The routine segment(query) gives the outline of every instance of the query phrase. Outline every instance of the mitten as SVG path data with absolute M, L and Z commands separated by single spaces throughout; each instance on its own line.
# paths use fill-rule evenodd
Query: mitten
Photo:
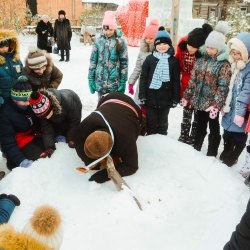
M 177 102 L 173 102 L 171 106 L 171 108 L 175 108 L 176 107 L 178 103 Z
M 59 135 L 55 137 L 56 142 L 65 142 L 66 144 L 66 137 L 61 135 Z
M 126 85 L 124 80 L 120 80 L 120 84 L 118 88 L 118 92 L 124 93 L 125 91 L 125 89 Z
M 103 183 L 109 180 L 108 173 L 106 169 L 104 169 L 94 174 L 90 177 L 89 181 L 94 181 L 98 183 Z
M 134 85 L 132 84 L 128 84 L 129 93 L 132 95 L 134 94 L 134 88 L 133 90 Z
M 70 140 L 68 142 L 68 146 L 71 148 L 75 148 L 74 145 L 74 141 Z
M 33 161 L 28 159 L 24 159 L 20 164 L 21 167 L 26 168 L 32 165 Z
M 204 111 L 209 112 L 209 116 L 211 119 L 215 119 L 217 117 L 219 110 L 218 108 L 214 106 L 211 106 Z
M 40 158 L 46 158 L 48 156 L 49 159 L 54 152 L 54 150 L 49 148 L 47 149 L 42 153 L 41 152 Z
M 1 96 L 0 99 L 0 108 L 2 104 L 3 105 L 4 104 L 4 100 Z
M 189 100 L 185 98 L 182 98 L 180 102 L 180 105 L 184 107 L 188 106 L 189 104 Z
M 15 205 L 15 206 L 19 206 L 20 204 L 20 200 L 14 195 L 8 195 L 6 198 L 12 201 Z
M 92 79 L 89 79 L 89 88 L 91 93 L 94 94 L 96 90 L 96 87 L 94 79 L 90 78 Z
M 244 117 L 237 115 L 235 115 L 234 120 L 234 122 L 237 126 L 242 127 L 243 124 L 245 119 Z

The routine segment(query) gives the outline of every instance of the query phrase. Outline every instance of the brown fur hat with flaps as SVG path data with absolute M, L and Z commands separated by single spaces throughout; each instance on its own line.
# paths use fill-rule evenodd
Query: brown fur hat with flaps
M 17 32 L 13 30 L 9 30 L 1 29 L 0 32 L 0 43 L 7 40 L 9 44 L 9 53 L 13 53 L 13 61 L 15 62 L 19 60 L 20 60 L 20 45 L 18 36 Z M 0 65 L 2 65 L 5 63 L 5 59 L 4 57 L 0 55 Z

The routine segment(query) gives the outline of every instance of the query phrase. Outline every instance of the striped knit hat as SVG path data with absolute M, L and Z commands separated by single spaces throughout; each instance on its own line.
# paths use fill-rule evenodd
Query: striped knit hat
M 28 49 L 29 51 L 29 53 L 27 59 L 28 64 L 29 68 L 34 69 L 38 69 L 46 65 L 47 65 L 46 52 L 37 48 L 35 45 L 30 45 Z
M 48 97 L 38 92 L 34 91 L 33 91 L 30 96 L 29 102 L 32 109 L 36 116 L 43 118 L 47 117 L 51 111 L 52 109 L 51 101 L 50 101 Z
M 27 101 L 29 98 L 32 92 L 32 89 L 27 77 L 25 76 L 20 76 L 17 80 L 17 81 L 13 86 L 11 90 L 11 97 L 13 100 L 20 101 Z

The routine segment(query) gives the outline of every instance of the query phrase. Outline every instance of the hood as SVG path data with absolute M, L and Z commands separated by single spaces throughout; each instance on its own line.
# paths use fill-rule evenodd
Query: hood
M 153 43 L 149 45 L 146 43 L 144 37 L 140 42 L 140 51 L 145 53 L 152 52 L 154 49 L 154 43 Z
M 9 40 L 9 53 L 13 53 L 13 61 L 16 62 L 19 60 L 20 60 L 20 44 L 17 32 L 13 30 L 7 30 L 4 29 L 0 30 L 0 42 L 4 41 L 5 40 Z M 4 57 L 0 55 L 0 65 L 2 65 L 5 63 L 5 59 Z

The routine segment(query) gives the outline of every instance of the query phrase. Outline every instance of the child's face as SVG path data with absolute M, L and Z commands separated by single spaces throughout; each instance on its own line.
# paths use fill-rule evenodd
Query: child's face
M 214 56 L 218 53 L 218 50 L 215 48 L 210 47 L 206 47 L 206 51 L 208 55 L 213 57 Z
M 40 75 L 44 75 L 43 74 L 46 69 L 46 66 L 44 66 L 38 69 L 33 69 L 33 70 L 36 74 L 42 76 Z
M 161 43 L 156 45 L 156 50 L 161 53 L 164 53 L 168 51 L 170 47 L 171 46 L 165 43 Z
M 14 100 L 14 103 L 15 101 L 18 105 L 23 106 L 29 106 L 29 101 L 28 100 L 26 101 L 20 101 Z
M 0 47 L 0 53 L 7 53 L 9 49 L 9 46 L 2 46 L 4 47 Z
M 187 44 L 187 49 L 190 55 L 191 55 L 195 54 L 198 50 L 198 48 L 195 48 L 190 45 Z
M 145 42 L 149 45 L 154 43 L 154 38 L 145 38 Z
M 110 37 L 114 35 L 115 30 L 107 29 L 108 30 L 103 30 L 104 34 L 108 37 Z
M 241 52 L 237 51 L 239 50 L 232 49 L 230 52 L 231 56 L 233 56 L 235 61 L 243 60 L 242 59 Z

